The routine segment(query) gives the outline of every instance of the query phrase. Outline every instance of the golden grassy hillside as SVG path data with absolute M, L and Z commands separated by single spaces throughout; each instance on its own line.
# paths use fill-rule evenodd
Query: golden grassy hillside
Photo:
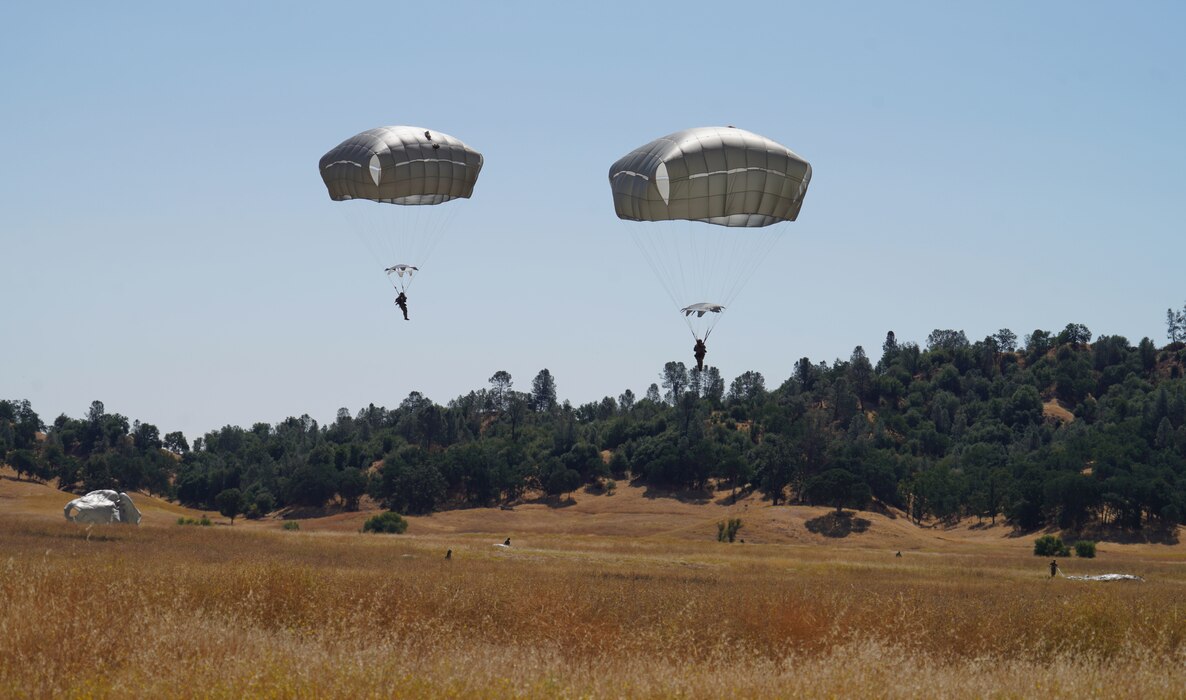
M 1186 559 L 1180 546 L 1101 545 L 1099 559 L 1063 562 L 1071 573 L 1121 571 L 1145 576 L 1145 583 L 1094 584 L 1047 578 L 1042 561 L 1029 554 L 1032 538 L 1008 538 L 1003 531 L 918 529 L 900 518 L 864 513 L 869 529 L 840 539 L 810 533 L 804 525 L 823 511 L 747 504 L 698 506 L 623 490 L 613 496 L 581 496 L 567 509 L 537 505 L 455 512 L 414 519 L 403 536 L 362 535 L 342 521 L 359 514 L 303 522 L 299 532 L 283 532 L 274 521 L 231 527 L 176 526 L 176 512 L 138 496 L 146 525 L 79 527 L 61 519 L 63 496 L 44 486 L 1 479 L 0 529 L 0 697 L 853 697 L 1179 697 L 1186 684 Z M 739 507 L 746 545 L 716 543 L 714 523 Z M 51 515 L 33 513 L 34 505 L 52 503 Z M 512 548 L 493 547 L 505 534 L 514 538 Z

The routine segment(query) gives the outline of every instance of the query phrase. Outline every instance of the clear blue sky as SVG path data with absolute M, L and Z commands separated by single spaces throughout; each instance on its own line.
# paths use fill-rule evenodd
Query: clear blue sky
M 727 380 L 752 368 L 777 387 L 801 355 L 830 362 L 862 345 L 875 360 L 887 330 L 921 344 L 933 328 L 963 329 L 974 340 L 1008 326 L 1019 335 L 1081 322 L 1097 333 L 1165 341 L 1164 309 L 1185 302 L 1183 212 L 1186 153 L 1186 4 L 1175 2 L 646 3 L 269 3 L 3 3 L 0 21 L 0 398 L 29 398 L 43 418 L 84 415 L 89 403 L 193 437 L 226 424 L 274 423 L 305 412 L 326 423 L 340 407 L 395 406 L 414 389 L 442 404 L 506 369 L 524 392 L 541 367 L 554 373 L 561 397 L 579 403 L 647 388 L 669 359 L 692 363 L 688 332 L 613 210 L 606 175 L 610 163 L 634 147 L 683 127 L 734 124 L 782 142 L 813 163 L 814 177 L 803 210 L 713 334 L 708 356 Z M 413 322 L 399 320 L 373 259 L 325 193 L 316 165 L 322 153 L 359 130 L 390 124 L 423 125 L 458 137 L 485 154 L 485 170 L 412 294 Z

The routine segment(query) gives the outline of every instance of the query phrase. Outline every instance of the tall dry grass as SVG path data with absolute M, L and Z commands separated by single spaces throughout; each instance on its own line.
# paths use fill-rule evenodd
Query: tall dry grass
M 1148 576 L 1146 584 L 1087 584 L 1045 579 L 1041 560 L 1009 554 L 912 554 L 900 559 L 876 551 L 561 537 L 503 551 L 475 538 L 311 534 L 224 528 L 93 528 L 0 519 L 0 697 L 631 697 L 820 696 L 1180 697 L 1185 687 L 1186 574 L 1175 561 L 1126 561 L 1127 568 Z M 1102 571 L 1117 562 L 1081 563 Z M 446 546 L 455 550 L 452 562 L 442 559 Z

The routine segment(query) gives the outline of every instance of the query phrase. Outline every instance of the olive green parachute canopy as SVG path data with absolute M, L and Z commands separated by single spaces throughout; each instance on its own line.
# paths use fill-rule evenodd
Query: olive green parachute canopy
M 785 146 L 762 136 L 735 127 L 700 127 L 681 131 L 662 137 L 633 150 L 612 165 L 609 176 L 617 216 L 622 219 L 640 221 L 689 220 L 732 227 L 760 227 L 783 221 L 794 221 L 798 215 L 811 177 L 811 165 Z
M 336 201 L 358 199 L 401 205 L 435 205 L 455 199 L 470 197 L 483 164 L 483 156 L 459 140 L 443 133 L 412 126 L 390 126 L 367 130 L 348 139 L 326 153 L 320 160 L 320 172 L 331 198 Z

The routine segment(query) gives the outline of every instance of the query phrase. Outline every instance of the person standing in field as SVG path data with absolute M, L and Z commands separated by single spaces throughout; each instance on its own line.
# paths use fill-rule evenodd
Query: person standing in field
M 1059 573 L 1059 569 L 1058 564 L 1056 560 L 1052 560 L 1050 563 L 1050 577 L 1053 578 Z

